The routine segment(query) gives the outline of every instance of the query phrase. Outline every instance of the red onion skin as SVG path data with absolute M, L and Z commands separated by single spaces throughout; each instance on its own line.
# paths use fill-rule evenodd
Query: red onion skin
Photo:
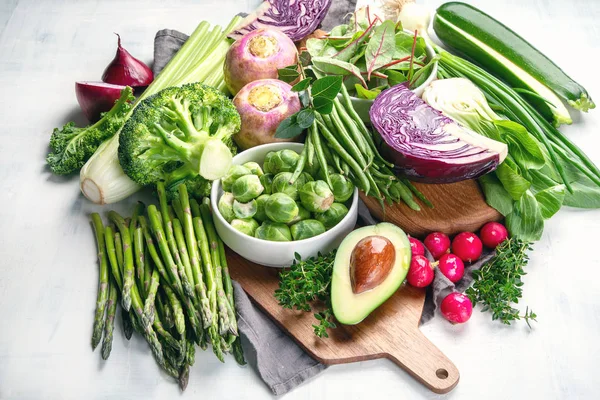
M 412 287 L 422 288 L 426 287 L 430 285 L 434 278 L 434 272 L 428 259 L 424 256 L 420 255 L 412 256 L 411 262 L 407 276 L 407 281 Z
M 452 242 L 452 253 L 459 257 L 463 262 L 473 262 L 477 260 L 481 255 L 483 246 L 481 241 L 478 236 L 471 232 L 462 232 L 455 236 Z
M 508 238 L 508 232 L 506 228 L 501 224 L 497 222 L 489 222 L 482 227 L 480 231 L 480 236 L 481 240 L 486 247 L 494 249 L 501 243 Z
M 473 307 L 472 303 L 468 297 L 464 294 L 455 292 L 446 296 L 441 303 L 440 310 L 445 319 L 454 324 L 463 323 L 468 321 L 472 315 Z
M 111 84 L 135 87 L 144 87 L 149 85 L 153 80 L 153 72 L 146 64 L 132 56 L 127 50 L 122 47 L 120 37 L 117 33 L 118 41 L 118 46 L 115 57 L 106 68 L 102 76 L 102 81 Z
M 76 82 L 75 87 L 77 100 L 84 114 L 90 122 L 95 122 L 100 119 L 101 113 L 109 111 L 120 97 L 121 91 L 126 88 L 124 86 L 108 84 L 103 82 Z
M 441 232 L 432 232 L 425 238 L 424 243 L 425 247 L 429 250 L 435 260 L 437 260 L 444 254 L 448 253 L 451 243 L 449 237 L 445 234 Z
M 464 264 L 462 260 L 458 257 L 451 253 L 447 253 L 449 254 L 445 254 L 439 259 L 438 268 L 442 274 L 448 278 L 451 282 L 455 283 L 459 281 L 464 275 Z

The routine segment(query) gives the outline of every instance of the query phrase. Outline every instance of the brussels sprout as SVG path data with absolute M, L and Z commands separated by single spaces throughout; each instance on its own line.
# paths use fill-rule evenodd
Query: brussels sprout
M 272 187 L 272 193 L 283 193 L 288 195 L 294 200 L 298 200 L 298 187 L 296 183 L 292 184 L 289 183 L 293 175 L 291 172 L 281 172 L 276 175 L 273 180 Z
M 254 236 L 259 239 L 273 241 L 291 241 L 292 237 L 290 229 L 287 225 L 280 223 L 276 223 L 269 221 L 265 221 L 261 226 L 256 229 Z
M 219 200 L 218 205 L 218 210 L 225 220 L 229 223 L 235 218 L 235 215 L 233 209 L 234 198 L 232 193 L 228 192 L 224 192 Z
M 251 170 L 241 165 L 233 165 L 229 170 L 227 174 L 221 179 L 221 183 L 223 190 L 227 192 L 231 192 L 233 183 L 240 177 L 247 175 L 251 175 L 252 174 Z
M 338 203 L 333 203 L 329 209 L 323 213 L 319 213 L 315 214 L 315 219 L 321 222 L 325 227 L 328 230 L 336 225 L 346 216 L 348 212 L 348 208 L 344 204 Z
M 256 198 L 263 192 L 264 188 L 261 183 L 259 178 L 255 175 L 244 175 L 235 181 L 232 186 L 232 192 L 235 199 L 240 202 L 244 203 Z
M 270 220 L 281 223 L 287 223 L 293 220 L 298 215 L 299 211 L 297 204 L 291 197 L 283 193 L 273 193 L 265 203 L 265 213 Z
M 311 182 L 315 180 L 311 175 L 305 172 L 302 172 L 294 183 L 299 188 L 300 188 L 305 184 L 309 182 Z
M 334 195 L 335 201 L 342 203 L 348 200 L 352 195 L 354 191 L 354 185 L 344 176 L 340 174 L 331 174 L 330 177 L 332 188 L 331 188 Z
M 256 231 L 259 226 L 258 222 L 250 217 L 246 219 L 233 219 L 231 222 L 231 226 L 238 231 L 250 236 L 254 236 Z
M 257 221 L 262 222 L 263 222 L 268 219 L 268 218 L 265 211 L 265 205 L 270 196 L 270 195 L 266 194 L 263 194 L 256 199 L 257 208 L 254 217 Z
M 293 220 L 288 223 L 288 227 L 302 220 L 310 219 L 312 214 L 301 205 L 298 205 L 298 210 L 299 210 L 298 214 Z
M 291 226 L 290 230 L 294 240 L 301 240 L 316 236 L 326 231 L 325 227 L 322 223 L 317 220 L 313 219 L 307 219 L 298 222 Z
M 308 160 L 305 164 L 303 171 L 307 173 L 313 177 L 317 176 L 318 172 L 320 168 L 319 164 L 316 159 L 316 156 L 315 158 L 312 165 L 309 165 L 309 164 Z
M 268 153 L 263 166 L 265 172 L 276 174 L 283 172 L 293 172 L 295 168 L 299 158 L 299 154 L 291 150 L 285 149 L 272 154 L 273 153 Z
M 260 181 L 264 188 L 264 194 L 272 194 L 272 184 L 274 177 L 274 175 L 270 173 L 265 173 L 260 177 Z
M 242 165 L 250 170 L 252 174 L 256 175 L 259 177 L 260 177 L 264 174 L 262 169 L 258 163 L 251 161 L 249 162 L 247 162 Z
M 254 199 L 249 202 L 245 203 L 238 202 L 237 200 L 234 200 L 233 205 L 233 211 L 236 217 L 237 218 L 242 219 L 253 218 L 257 211 L 257 203 Z
M 319 169 L 318 174 L 317 173 L 318 178 L 322 180 L 326 180 L 326 177 L 323 169 Z M 337 172 L 332 166 L 328 165 L 327 164 L 327 169 L 328 173 L 331 177 L 332 174 L 338 173 Z
M 312 212 L 319 213 L 324 212 L 329 209 L 329 208 L 334 201 L 334 197 L 332 192 L 328 185 L 325 181 L 320 180 L 306 183 L 299 191 L 300 198 L 303 206 L 308 210 Z
M 271 169 L 272 162 L 271 164 L 272 159 L 276 156 L 277 152 L 272 151 L 266 154 L 263 164 L 263 170 L 265 174 L 271 173 L 274 174 L 273 170 L 272 172 Z

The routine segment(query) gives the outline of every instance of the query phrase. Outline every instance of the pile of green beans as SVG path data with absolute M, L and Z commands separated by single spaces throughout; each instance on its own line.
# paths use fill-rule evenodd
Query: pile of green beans
M 301 154 L 302 162 L 311 165 L 317 162 L 324 173 L 326 181 L 331 185 L 327 166 L 331 166 L 336 172 L 348 177 L 353 184 L 366 194 L 388 204 L 397 203 L 403 201 L 413 210 L 420 210 L 420 206 L 415 199 L 415 196 L 430 208 L 432 205 L 407 179 L 396 177 L 391 170 L 393 165 L 385 160 L 378 151 L 374 142 L 372 134 L 353 108 L 350 97 L 344 85 L 342 85 L 342 99 L 337 98 L 333 101 L 334 105 L 332 112 L 326 115 L 316 114 L 315 122 L 309 129 L 303 153 Z

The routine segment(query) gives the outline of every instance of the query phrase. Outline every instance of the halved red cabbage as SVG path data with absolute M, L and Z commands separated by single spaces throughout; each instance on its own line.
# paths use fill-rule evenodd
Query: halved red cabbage
M 508 149 L 505 144 L 485 137 L 455 122 L 427 104 L 404 85 L 400 84 L 386 90 L 376 97 L 370 111 L 371 122 L 381 138 L 381 153 L 389 161 L 395 164 L 396 172 L 413 180 L 428 183 L 448 183 L 475 178 L 492 171 L 506 158 Z
M 228 36 L 233 39 L 236 40 L 245 34 L 253 30 L 263 27 L 269 28 L 274 27 L 279 29 L 285 33 L 293 41 L 298 41 L 315 31 L 326 15 L 333 0 L 266 0 L 256 10 L 245 18 Z

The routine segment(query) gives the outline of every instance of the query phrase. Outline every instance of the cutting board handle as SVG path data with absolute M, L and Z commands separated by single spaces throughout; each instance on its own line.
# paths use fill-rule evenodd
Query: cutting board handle
M 407 337 L 408 342 L 404 346 L 394 348 L 398 351 L 393 350 L 388 352 L 388 358 L 403 368 L 435 393 L 443 394 L 448 392 L 454 388 L 458 383 L 460 375 L 458 370 L 454 364 L 432 343 L 417 328 L 412 332 Z

